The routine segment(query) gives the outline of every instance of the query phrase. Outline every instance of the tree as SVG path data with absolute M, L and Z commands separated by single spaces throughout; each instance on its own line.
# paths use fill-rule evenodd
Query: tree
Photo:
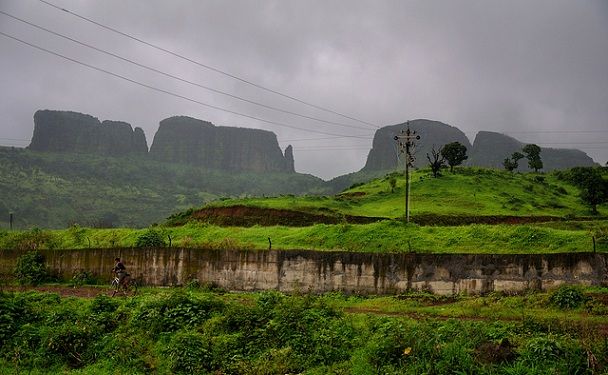
M 162 233 L 160 231 L 150 228 L 138 236 L 136 242 L 135 247 L 162 247 L 166 246 Z
M 518 163 L 520 159 L 524 158 L 524 155 L 517 151 L 512 154 L 510 158 L 505 158 L 503 162 L 503 165 L 507 171 L 512 172 L 517 169 L 519 165 Z
M 452 142 L 444 145 L 440 152 L 441 152 L 441 156 L 445 159 L 450 167 L 450 172 L 454 172 L 453 171 L 454 166 L 460 165 L 465 160 L 469 158 L 466 154 L 467 148 L 459 142 Z
M 600 171 L 598 168 L 586 167 L 576 167 L 571 170 L 571 174 L 570 181 L 580 189 L 580 196 L 583 201 L 591 207 L 593 214 L 598 214 L 597 205 L 608 202 L 608 181 L 604 180 Z
M 391 189 L 391 193 L 393 193 L 396 186 L 397 181 L 395 176 L 391 176 L 388 181 Z
M 432 158 L 427 152 L 427 158 L 429 161 L 431 169 L 432 172 L 434 177 L 436 178 L 441 175 L 440 174 L 440 170 L 444 165 L 445 160 L 444 159 L 441 154 L 441 148 L 437 151 L 433 145 L 431 152 L 432 154 Z
M 535 172 L 543 168 L 543 163 L 540 156 L 541 148 L 535 144 L 527 144 L 522 150 L 526 156 L 528 160 L 528 164 L 529 168 L 534 169 Z

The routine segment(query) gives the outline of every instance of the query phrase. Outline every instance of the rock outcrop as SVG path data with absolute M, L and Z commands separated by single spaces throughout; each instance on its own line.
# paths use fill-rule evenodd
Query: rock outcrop
M 414 165 L 418 167 L 424 166 L 428 164 L 426 157 L 427 153 L 430 154 L 433 147 L 437 150 L 445 144 L 457 141 L 464 145 L 470 151 L 471 145 L 464 133 L 457 128 L 440 122 L 423 119 L 418 119 L 409 122 L 410 129 L 415 131 L 420 136 L 420 140 L 416 142 L 415 155 L 416 159 Z M 387 170 L 395 169 L 398 165 L 398 159 L 404 160 L 403 156 L 399 154 L 399 150 L 394 137 L 407 127 L 405 122 L 401 124 L 384 127 L 376 131 L 373 142 L 373 146 L 368 155 L 367 161 L 363 171 Z
M 285 155 L 281 151 L 275 134 L 269 131 L 254 129 L 216 126 L 208 122 L 185 116 L 175 116 L 161 121 L 150 149 L 150 156 L 154 159 L 160 161 L 186 163 L 192 165 L 198 165 L 207 169 L 218 169 L 232 171 L 271 172 L 294 172 L 292 149 L 288 148 Z
M 467 165 L 474 166 L 497 168 L 503 168 L 503 161 L 513 153 L 517 151 L 521 152 L 522 148 L 526 145 L 516 139 L 500 133 L 484 131 L 479 131 L 476 136 Z M 541 156 L 544 166 L 543 170 L 548 171 L 558 169 L 564 169 L 579 166 L 592 166 L 597 164 L 587 154 L 582 151 L 574 149 L 558 149 L 541 147 Z M 520 160 L 518 170 L 523 171 L 529 171 L 526 159 Z
M 502 161 L 516 151 L 520 152 L 525 144 L 516 139 L 500 133 L 485 131 L 478 132 L 472 146 L 464 133 L 457 128 L 440 122 L 427 120 L 412 120 L 409 127 L 416 131 L 420 138 L 416 143 L 414 166 L 423 167 L 428 165 L 427 155 L 434 146 L 436 150 L 448 143 L 458 141 L 466 147 L 469 157 L 464 165 L 495 168 L 503 168 Z M 360 172 L 387 171 L 402 166 L 404 157 L 398 153 L 399 149 L 393 137 L 406 128 L 406 123 L 384 127 L 375 132 L 372 148 L 369 152 L 366 165 Z M 544 166 L 543 171 L 571 168 L 578 166 L 591 166 L 596 165 L 592 158 L 582 151 L 574 149 L 558 149 L 541 147 L 541 156 Z M 528 171 L 527 160 L 521 159 L 519 171 Z
M 34 133 L 30 144 L 28 148 L 35 151 L 54 152 L 78 152 L 112 156 L 137 155 L 144 155 L 148 152 L 145 134 L 141 128 L 133 129 L 129 123 L 114 121 L 105 121 L 101 123 L 96 117 L 75 112 L 66 111 L 38 110 L 34 116 Z

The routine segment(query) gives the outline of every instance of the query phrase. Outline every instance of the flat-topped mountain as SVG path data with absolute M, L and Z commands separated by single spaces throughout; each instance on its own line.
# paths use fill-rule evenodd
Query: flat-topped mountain
M 500 133 L 485 131 L 481 131 L 477 133 L 469 158 L 467 165 L 485 167 L 498 168 L 502 168 L 504 159 L 508 157 L 516 151 L 520 152 L 525 144 L 512 137 Z M 596 164 L 587 154 L 582 151 L 574 149 L 566 149 L 544 148 L 541 149 L 541 156 L 544 166 L 543 170 L 548 171 L 558 169 L 563 169 L 581 166 L 592 166 Z M 521 159 L 518 170 L 525 171 L 529 171 L 526 159 Z
M 525 144 L 516 139 L 500 133 L 485 131 L 479 131 L 472 146 L 464 133 L 457 128 L 437 121 L 423 120 L 414 120 L 409 123 L 411 129 L 420 135 L 420 140 L 416 141 L 415 155 L 416 159 L 414 165 L 419 168 L 428 165 L 426 155 L 431 153 L 432 146 L 437 150 L 445 144 L 457 141 L 466 146 L 469 157 L 464 165 L 497 168 L 503 168 L 502 161 L 516 151 L 521 151 Z M 398 153 L 398 147 L 394 137 L 406 128 L 406 123 L 397 125 L 387 126 L 377 130 L 365 166 L 360 172 L 383 171 L 392 170 L 402 165 L 404 157 Z M 579 166 L 592 166 L 597 164 L 587 154 L 580 150 L 547 148 L 542 147 L 541 156 L 544 166 L 543 171 L 569 168 Z M 525 171 L 529 170 L 525 159 L 520 161 L 519 170 Z
M 295 173 L 292 149 L 288 147 L 284 155 L 279 146 L 276 136 L 273 132 L 256 129 L 216 126 L 208 122 L 185 116 L 176 116 L 162 120 L 150 149 L 150 157 L 156 160 L 168 162 L 176 162 L 202 166 L 208 169 L 218 169 L 230 171 L 274 172 Z
M 69 111 L 39 110 L 34 114 L 34 133 L 30 144 L 28 148 L 35 151 L 58 152 L 74 152 L 118 156 L 134 154 L 144 155 L 148 152 L 145 134 L 141 128 L 132 128 L 129 123 L 117 121 L 105 121 L 101 122 L 93 116 Z
M 410 129 L 414 131 L 420 136 L 420 140 L 416 141 L 415 155 L 416 159 L 414 165 L 418 167 L 424 166 L 428 164 L 426 157 L 427 153 L 430 154 L 433 147 L 437 150 L 445 144 L 457 141 L 464 145 L 470 151 L 471 145 L 465 134 L 457 128 L 437 121 L 422 119 L 417 119 L 409 122 Z M 399 150 L 394 137 L 406 128 L 406 123 L 395 125 L 387 126 L 377 130 L 374 136 L 372 149 L 369 152 L 366 164 L 362 171 L 385 170 L 390 170 L 396 168 L 398 164 L 398 157 L 403 161 L 403 155 L 399 155 Z
M 162 120 L 149 152 L 144 131 L 140 128 L 132 128 L 129 123 L 117 121 L 100 121 L 95 117 L 85 114 L 68 111 L 40 110 L 34 114 L 34 133 L 28 149 L 35 151 L 50 152 L 75 152 L 110 156 L 141 155 L 157 161 L 183 163 L 211 170 L 218 170 L 242 172 L 259 172 L 295 173 L 292 147 L 288 145 L 284 155 L 280 148 L 275 134 L 266 130 L 232 127 L 216 126 L 209 122 L 185 116 L 176 116 Z

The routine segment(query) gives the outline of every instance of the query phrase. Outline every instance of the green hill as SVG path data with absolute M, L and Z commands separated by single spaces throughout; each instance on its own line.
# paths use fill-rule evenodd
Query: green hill
M 228 196 L 324 193 L 324 182 L 317 177 L 294 173 L 247 173 L 225 172 L 173 163 L 165 163 L 134 156 L 118 158 L 87 154 L 67 153 L 46 153 L 14 148 L 0 147 L 0 228 L 8 228 L 9 211 L 14 214 L 14 227 L 22 229 L 38 226 L 44 228 L 62 228 L 74 223 L 87 226 L 119 226 L 144 227 L 163 220 L 172 213 L 194 206 L 200 206 L 215 199 Z
M 427 169 L 415 170 L 412 175 L 410 208 L 413 219 L 424 219 L 424 224 L 433 224 L 432 219 L 436 218 L 441 225 L 443 217 L 469 217 L 471 222 L 488 222 L 483 220 L 477 221 L 473 218 L 501 216 L 507 218 L 515 217 L 515 222 L 536 221 L 546 221 L 559 218 L 585 217 L 590 215 L 590 209 L 580 198 L 578 189 L 560 177 L 560 173 L 538 174 L 522 174 L 490 169 L 470 168 L 459 168 L 454 174 L 446 173 L 438 178 L 433 178 Z M 229 199 L 210 203 L 202 210 L 242 206 L 263 209 L 296 211 L 337 218 L 346 217 L 398 218 L 404 216 L 404 202 L 405 180 L 402 174 L 394 173 L 363 184 L 357 184 L 339 194 L 332 196 L 306 196 L 302 197 L 288 196 L 261 198 Z M 195 216 L 200 215 L 200 211 L 192 210 L 188 213 L 175 216 L 174 219 L 185 219 L 188 215 Z M 600 217 L 608 215 L 608 205 L 599 206 Z M 391 188 L 390 179 L 395 179 L 395 187 Z

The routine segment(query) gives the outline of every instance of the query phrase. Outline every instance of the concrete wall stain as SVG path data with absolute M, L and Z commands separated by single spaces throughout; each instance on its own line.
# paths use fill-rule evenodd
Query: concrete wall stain
M 413 290 L 427 290 L 438 294 L 469 293 L 485 293 L 493 291 L 516 291 L 528 289 L 545 290 L 565 283 L 595 285 L 608 285 L 608 254 L 598 253 L 526 254 L 519 255 L 473 254 L 447 254 L 326 252 L 307 250 L 284 251 L 276 250 L 261 250 L 169 248 L 118 248 L 112 249 L 60 250 L 43 250 L 47 266 L 52 272 L 65 279 L 70 279 L 76 270 L 86 270 L 98 277 L 110 279 L 115 256 L 121 257 L 132 275 L 147 285 L 169 286 L 186 284 L 194 278 L 203 283 L 212 283 L 231 290 L 269 290 L 316 292 L 338 291 L 366 294 L 393 294 Z M 11 273 L 21 252 L 10 250 L 0 250 L 0 273 L 7 274 Z

